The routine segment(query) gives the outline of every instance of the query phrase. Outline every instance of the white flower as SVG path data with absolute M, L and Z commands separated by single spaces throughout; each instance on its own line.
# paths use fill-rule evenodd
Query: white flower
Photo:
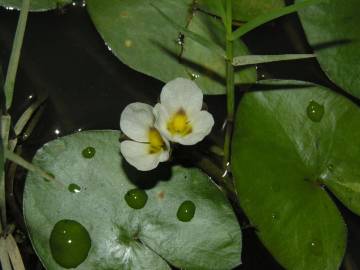
M 209 134 L 214 124 L 214 120 L 211 114 L 201 109 L 203 104 L 203 95 L 201 90 L 193 81 L 182 78 L 178 78 L 167 83 L 163 88 L 160 97 L 160 102 L 154 108 L 154 112 L 156 120 L 155 126 L 161 133 L 165 137 L 169 140 L 175 142 L 185 145 L 192 145 L 200 142 L 203 138 Z
M 142 171 L 146 171 L 151 170 L 157 167 L 159 163 L 169 159 L 170 146 L 168 141 L 161 136 L 159 132 L 154 126 L 155 119 L 153 113 L 153 107 L 143 103 L 130 103 L 122 112 L 120 120 L 120 128 L 125 135 L 131 139 L 123 141 L 120 146 L 121 152 L 125 159 L 133 166 Z

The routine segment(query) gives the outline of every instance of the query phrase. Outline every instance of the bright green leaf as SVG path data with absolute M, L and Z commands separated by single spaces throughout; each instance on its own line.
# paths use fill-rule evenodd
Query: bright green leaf
M 72 0 L 31 0 L 30 5 L 30 10 L 33 11 L 44 11 L 54 9 L 60 7 L 62 7 L 72 2 Z M 9 8 L 20 9 L 22 4 L 22 0 L 0 0 L 0 6 L 5 6 L 3 7 Z
M 263 90 L 246 94 L 240 104 L 237 114 L 232 151 L 232 167 L 240 202 L 247 216 L 256 228 L 258 236 L 270 252 L 286 269 L 331 270 L 338 270 L 344 254 L 346 243 L 346 227 L 338 210 L 328 193 L 328 189 L 355 213 L 360 214 L 360 169 L 359 165 L 360 147 L 353 147 L 360 144 L 360 109 L 349 100 L 323 87 L 304 82 L 292 81 L 266 81 L 258 87 Z
M 166 261 L 182 269 L 231 269 L 240 263 L 241 249 L 241 231 L 231 207 L 224 195 L 214 183 L 199 170 L 179 167 L 163 167 L 163 170 L 143 173 L 137 171 L 122 161 L 119 151 L 119 143 L 120 131 L 90 131 L 78 133 L 52 141 L 39 150 L 34 159 L 35 164 L 54 174 L 57 180 L 66 184 L 61 188 L 53 182 L 47 182 L 33 173 L 27 176 L 24 197 L 24 214 L 31 239 L 37 253 L 47 268 L 53 270 L 61 269 L 52 258 L 49 245 L 49 239 L 52 228 L 59 220 L 68 219 L 77 221 L 88 230 L 92 244 L 88 258 L 76 269 L 97 270 L 124 269 L 170 269 Z M 144 208 L 136 210 L 128 206 L 124 197 L 127 192 L 135 187 L 131 180 L 151 188 L 145 190 L 148 197 Z M 196 209 L 194 217 L 188 223 L 177 220 L 177 212 L 180 205 L 187 200 L 194 202 Z M 82 151 L 91 145 L 96 151 L 92 158 L 83 158 Z M 67 190 L 70 184 L 77 184 L 77 192 Z M 155 186 L 155 180 L 159 181 Z
M 195 79 L 199 86 L 207 94 L 225 94 L 225 60 L 207 47 L 199 44 L 184 33 L 183 39 L 179 30 L 175 28 L 151 5 L 152 1 L 148 0 L 125 0 L 121 1 L 111 0 L 104 1 L 98 0 L 87 0 L 87 8 L 96 27 L 108 46 L 121 61 L 136 70 L 163 81 L 167 82 L 177 77 L 181 77 Z M 199 12 L 192 16 L 191 9 L 192 0 L 160 0 L 155 3 L 166 15 L 173 19 L 176 23 L 224 48 L 224 28 L 220 20 Z M 256 73 L 254 68 L 246 68 L 236 73 L 236 82 L 246 84 L 256 82 Z M 243 42 L 239 41 L 234 44 L 239 56 L 249 53 Z
M 279 8 L 284 6 L 284 0 L 233 0 L 233 19 L 241 21 L 248 21 L 258 16 L 268 12 L 271 10 Z M 219 4 L 220 0 L 198 0 L 200 9 L 210 13 L 218 15 L 222 14 L 221 7 Z
M 311 58 L 315 57 L 315 55 L 313 54 L 282 54 L 278 55 L 247 55 L 235 57 L 233 60 L 233 65 L 236 66 L 240 66 L 251 65 L 268 63 L 280 61 L 284 61 L 297 60 Z
M 300 12 L 300 18 L 304 27 L 306 35 L 316 54 L 322 68 L 332 81 L 336 83 L 346 91 L 359 98 L 360 98 L 360 82 L 359 78 L 360 68 L 360 45 L 359 47 L 360 30 L 358 26 L 360 23 L 360 18 L 358 10 L 359 4 L 359 0 L 349 0 L 345 1 L 339 0 L 332 0 L 325 3 L 308 8 Z

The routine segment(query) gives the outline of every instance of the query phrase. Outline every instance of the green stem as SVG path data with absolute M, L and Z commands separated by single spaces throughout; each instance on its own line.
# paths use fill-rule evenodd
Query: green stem
M 8 110 L 11 106 L 13 98 L 14 88 L 15 82 L 18 66 L 23 41 L 26 25 L 30 4 L 30 0 L 23 0 L 19 18 L 12 49 L 4 87 L 6 102 L 6 109 Z
M 226 84 L 227 106 L 227 113 L 226 126 L 224 146 L 224 154 L 223 165 L 225 170 L 227 169 L 230 159 L 230 148 L 232 132 L 233 127 L 234 111 L 235 104 L 234 103 L 234 68 L 232 64 L 233 60 L 233 41 L 231 40 L 232 36 L 232 0 L 227 0 L 226 3 Z
M 0 205 L 1 219 L 0 221 L 5 227 L 7 222 L 6 208 L 6 204 L 5 183 L 5 165 L 4 163 L 0 165 L 3 166 L 1 175 L 0 176 Z M 8 149 L 8 144 L 9 132 L 11 123 L 11 119 L 9 115 L 3 115 L 0 122 L 1 126 L 1 140 L 3 145 L 2 146 L 2 151 L 5 151 L 5 149 Z

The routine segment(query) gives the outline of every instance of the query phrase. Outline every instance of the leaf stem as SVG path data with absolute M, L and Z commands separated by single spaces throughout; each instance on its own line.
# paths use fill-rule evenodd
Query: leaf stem
M 231 40 L 232 36 L 232 0 L 226 0 L 226 60 L 225 58 L 226 64 L 226 84 L 227 106 L 227 114 L 225 135 L 224 148 L 224 153 L 223 166 L 226 171 L 228 167 L 230 159 L 230 148 L 232 132 L 233 127 L 234 111 L 235 104 L 234 103 L 234 68 L 232 64 L 233 62 L 233 41 Z
M 15 82 L 18 66 L 23 40 L 24 35 L 27 21 L 28 14 L 30 6 L 30 0 L 23 0 L 16 31 L 12 49 L 4 87 L 6 102 L 6 109 L 8 110 L 11 106 L 13 98 L 14 88 Z
M 11 151 L 7 150 L 5 150 L 5 157 L 15 163 L 28 170 L 29 171 L 33 172 L 46 179 L 47 180 L 51 181 L 55 181 L 55 177 L 49 173 L 27 161 L 18 155 Z

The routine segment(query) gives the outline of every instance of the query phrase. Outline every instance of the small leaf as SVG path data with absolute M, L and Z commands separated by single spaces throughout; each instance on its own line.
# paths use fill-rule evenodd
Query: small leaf
M 264 81 L 259 86 L 259 90 L 245 95 L 240 104 L 237 114 L 232 151 L 232 168 L 240 202 L 251 223 L 256 227 L 259 238 L 276 259 L 287 269 L 338 270 L 342 261 L 346 244 L 346 227 L 340 213 L 328 192 L 328 189 L 350 209 L 360 215 L 360 168 L 358 162 L 360 158 L 360 148 L 353 145 L 360 145 L 360 109 L 348 99 L 321 86 L 299 81 Z
M 349 0 L 345 1 L 339 0 L 332 0 L 325 3 L 307 8 L 299 13 L 302 24 L 309 42 L 314 50 L 321 67 L 333 82 L 341 87 L 346 91 L 360 99 L 360 82 L 359 78 L 360 70 L 360 51 L 359 46 L 360 30 L 358 26 L 360 24 L 359 7 L 359 0 Z
M 34 173 L 29 173 L 26 180 L 24 196 L 24 214 L 31 239 L 35 249 L 47 269 L 56 270 L 63 269 L 53 259 L 49 245 L 49 239 L 53 228 L 60 220 L 70 220 L 88 231 L 91 241 L 91 247 L 87 258 L 75 269 L 92 270 L 125 269 L 170 269 L 167 262 L 181 269 L 231 269 L 240 264 L 241 254 L 241 231 L 232 208 L 223 193 L 207 176 L 197 169 L 164 166 L 155 171 L 145 173 L 137 171 L 123 161 L 119 152 L 119 143 L 120 131 L 89 131 L 78 133 L 49 142 L 36 153 L 33 163 L 51 172 L 66 186 L 62 188 L 51 182 L 46 182 Z M 133 208 L 129 206 L 125 195 L 136 187 L 135 182 L 146 192 L 147 199 L 142 200 L 141 207 Z M 183 222 L 177 219 L 177 212 L 181 204 L 189 199 L 197 206 L 191 221 Z M 90 146 L 96 149 L 96 154 L 90 159 L 82 157 L 82 150 Z M 70 192 L 67 186 L 74 183 L 80 187 L 79 193 Z M 56 258 L 70 258 L 66 254 Z
M 72 2 L 72 0 L 31 0 L 30 3 L 30 11 L 45 11 L 62 7 Z M 0 6 L 3 6 L 9 9 L 15 9 L 20 10 L 22 5 L 23 0 L 0 0 Z
M 233 65 L 236 66 L 254 65 L 259 64 L 274 62 L 281 61 L 297 60 L 311 58 L 315 57 L 315 55 L 313 54 L 283 54 L 281 55 L 247 55 L 235 57 L 233 60 Z

